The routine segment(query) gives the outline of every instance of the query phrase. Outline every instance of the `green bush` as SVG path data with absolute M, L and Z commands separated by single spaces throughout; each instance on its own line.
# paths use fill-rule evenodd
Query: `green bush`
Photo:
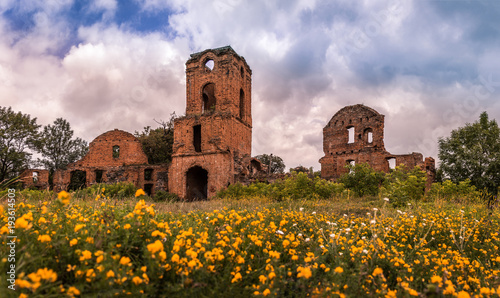
M 341 194 L 344 189 L 344 185 L 327 181 L 318 177 L 312 179 L 305 173 L 298 173 L 294 172 L 288 177 L 282 180 L 278 180 L 271 184 L 267 184 L 259 182 L 245 186 L 240 183 L 238 183 L 231 185 L 226 189 L 219 192 L 217 196 L 221 198 L 229 198 L 238 199 L 248 197 L 252 197 L 265 196 L 277 201 L 281 201 L 285 199 L 290 199 L 294 200 L 301 199 L 327 199 Z
M 354 192 L 354 194 L 358 197 L 369 195 L 374 196 L 378 195 L 380 186 L 384 181 L 384 174 L 373 169 L 366 163 L 360 163 L 362 164 L 351 165 L 347 165 L 346 168 L 349 169 L 349 173 L 347 173 L 341 176 L 338 181 L 344 185 L 348 189 Z
M 177 194 L 167 192 L 167 191 L 160 190 L 156 192 L 152 198 L 154 202 L 178 202 L 179 200 L 179 198 Z
M 441 183 L 433 183 L 430 190 L 427 195 L 431 198 L 440 199 L 444 199 L 448 201 L 463 202 L 463 201 L 470 202 L 477 200 L 481 197 L 481 194 L 471 182 L 468 178 L 464 181 L 460 181 L 458 184 L 454 183 L 450 180 L 446 180 Z
M 423 198 L 425 191 L 426 173 L 417 166 L 411 170 L 408 170 L 405 165 L 397 166 L 395 170 L 385 176 L 385 181 L 384 185 L 381 189 L 381 194 L 384 196 L 389 198 L 393 206 L 396 207 L 404 206 L 409 202 L 413 200 L 418 200 Z

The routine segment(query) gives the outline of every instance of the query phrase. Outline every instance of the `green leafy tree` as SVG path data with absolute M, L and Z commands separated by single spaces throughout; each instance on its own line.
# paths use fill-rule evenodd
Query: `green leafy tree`
M 370 164 L 364 163 L 353 165 L 346 165 L 346 167 L 350 172 L 343 175 L 337 181 L 344 184 L 345 188 L 349 189 L 354 192 L 356 196 L 360 197 L 366 195 L 377 195 L 379 190 L 379 186 L 383 183 L 384 179 L 384 173 L 376 171 L 368 165 Z
M 28 115 L 13 111 L 10 107 L 0 107 L 0 182 L 14 177 L 20 174 L 21 169 L 28 167 L 31 161 L 32 154 L 27 150 L 34 148 L 34 144 L 38 136 L 38 130 L 40 126 L 36 124 L 36 118 L 32 118 Z
M 143 132 L 135 132 L 135 136 L 138 138 L 142 145 L 143 150 L 147 156 L 149 164 L 158 164 L 171 162 L 173 153 L 174 127 L 174 121 L 177 117 L 174 111 L 168 122 L 161 121 L 157 123 L 162 126 L 155 129 L 153 129 L 149 126 L 145 127 Z
M 409 202 L 418 200 L 423 198 L 425 192 L 426 174 L 421 168 L 417 166 L 410 170 L 404 165 L 400 165 L 390 173 L 386 174 L 384 184 L 381 190 L 382 195 L 389 198 L 391 203 L 395 207 L 405 206 Z
M 281 157 L 271 154 L 262 154 L 255 157 L 263 164 L 268 166 L 269 168 L 270 173 L 283 173 L 285 168 L 285 165 Z
M 64 118 L 57 118 L 53 123 L 43 127 L 43 131 L 36 143 L 36 149 L 43 157 L 37 159 L 37 163 L 45 167 L 51 173 L 59 169 L 65 169 L 67 165 L 81 159 L 88 151 L 88 146 L 87 142 L 80 138 L 73 138 L 74 133 L 69 124 Z
M 441 162 L 440 168 L 445 178 L 449 178 L 455 183 L 469 179 L 473 185 L 480 189 L 485 189 L 493 194 L 497 193 L 500 182 L 500 130 L 496 120 L 489 120 L 486 111 L 480 115 L 479 121 L 466 125 L 451 132 L 451 136 L 439 139 L 439 158 Z

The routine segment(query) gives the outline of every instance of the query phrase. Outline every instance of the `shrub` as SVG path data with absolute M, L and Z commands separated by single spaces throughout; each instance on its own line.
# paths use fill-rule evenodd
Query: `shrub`
M 373 169 L 366 163 L 353 165 L 347 165 L 346 168 L 349 169 L 349 173 L 345 174 L 340 177 L 338 181 L 344 185 L 348 189 L 354 192 L 355 196 L 361 197 L 366 195 L 370 195 L 374 196 L 378 195 L 380 186 L 384 181 L 384 174 Z
M 167 191 L 160 190 L 156 192 L 153 197 L 152 196 L 153 201 L 160 202 L 178 202 L 179 200 L 179 198 L 177 194 L 167 192 Z
M 133 183 L 127 182 L 121 182 L 113 184 L 95 184 L 87 188 L 81 190 L 77 190 L 75 194 L 76 197 L 80 197 L 93 196 L 97 194 L 102 194 L 109 198 L 124 199 L 122 198 L 134 197 L 137 189 Z
M 471 181 L 467 178 L 465 181 L 461 181 L 458 183 L 454 183 L 450 180 L 446 180 L 441 183 L 433 183 L 429 192 L 427 195 L 432 198 L 437 198 L 444 199 L 448 201 L 453 201 L 458 202 L 467 201 L 471 202 L 476 200 L 481 197 L 481 193 L 478 191 L 474 185 L 471 185 Z
M 419 200 L 424 196 L 426 179 L 426 173 L 417 166 L 410 171 L 403 165 L 396 167 L 395 170 L 385 176 L 385 181 L 384 185 L 381 189 L 381 194 L 389 198 L 394 207 L 399 207 L 404 205 L 413 200 Z

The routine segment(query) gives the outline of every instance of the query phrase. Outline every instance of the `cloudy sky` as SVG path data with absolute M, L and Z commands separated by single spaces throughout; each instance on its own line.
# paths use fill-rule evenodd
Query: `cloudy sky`
M 385 115 L 385 146 L 390 153 L 401 154 L 415 151 L 437 158 L 437 137 L 449 135 L 451 130 L 477 120 L 481 111 L 487 111 L 491 118 L 500 119 L 500 0 L 409 0 L 265 1 L 223 0 L 205 1 L 183 0 L 97 0 L 91 1 L 57 0 L 0 0 L 0 104 L 37 117 L 39 124 L 46 125 L 61 116 L 69 121 L 76 135 L 90 142 L 101 133 L 116 128 L 132 132 L 147 126 L 157 127 L 155 120 L 167 120 L 172 112 L 182 116 L 185 111 L 185 82 L 184 65 L 190 53 L 230 45 L 245 58 L 253 72 L 253 154 L 272 153 L 283 158 L 288 168 L 302 165 L 319 169 L 318 159 L 322 157 L 322 130 L 332 116 L 343 106 L 361 103 L 370 106 Z

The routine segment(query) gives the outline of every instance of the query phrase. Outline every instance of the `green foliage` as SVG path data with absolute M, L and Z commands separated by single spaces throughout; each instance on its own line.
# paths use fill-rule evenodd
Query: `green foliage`
M 67 165 L 81 159 L 88 151 L 88 146 L 87 142 L 80 138 L 73 139 L 73 135 L 74 133 L 69 124 L 64 118 L 57 118 L 52 125 L 44 126 L 43 131 L 36 143 L 36 151 L 41 154 L 42 158 L 37 160 L 37 163 L 48 169 L 52 173 L 58 169 L 65 169 Z
M 441 161 L 441 168 L 445 177 L 449 177 L 454 183 L 470 179 L 472 185 L 479 189 L 485 189 L 493 194 L 497 194 L 500 183 L 500 128 L 495 120 L 488 120 L 487 112 L 483 112 L 480 116 L 479 121 L 465 126 L 452 131 L 450 137 L 439 139 L 439 152 L 438 156 Z
M 156 192 L 152 198 L 154 202 L 176 202 L 180 201 L 180 199 L 177 194 L 166 192 L 168 191 L 158 190 L 160 191 L 156 191 Z
M 158 164 L 171 162 L 173 150 L 173 145 L 174 121 L 177 117 L 174 112 L 168 122 L 157 122 L 162 126 L 152 130 L 150 126 L 145 127 L 143 132 L 135 132 L 135 135 L 141 143 L 144 151 L 148 158 L 148 164 Z
M 255 157 L 263 164 L 269 167 L 270 169 L 270 173 L 283 173 L 285 168 L 285 165 L 281 157 L 271 154 L 270 155 L 266 154 L 262 154 Z
M 411 201 L 422 199 L 425 193 L 426 173 L 417 166 L 411 170 L 407 169 L 405 165 L 396 167 L 394 171 L 386 175 L 384 185 L 381 189 L 381 194 L 390 199 L 390 201 L 394 207 L 400 207 L 405 205 Z
M 121 182 L 113 184 L 95 184 L 87 188 L 76 191 L 75 196 L 80 197 L 94 196 L 98 194 L 104 195 L 109 198 L 122 199 L 134 197 L 136 192 L 138 188 L 132 183 L 128 182 Z
M 481 194 L 471 182 L 468 178 L 464 181 L 460 181 L 459 183 L 454 183 L 450 180 L 446 180 L 441 183 L 433 183 L 430 190 L 426 195 L 433 198 L 443 199 L 460 203 L 465 202 L 472 202 L 476 200 L 481 197 Z
M 306 173 L 292 173 L 292 175 L 282 180 L 278 180 L 271 184 L 259 183 L 255 183 L 245 186 L 239 183 L 230 186 L 226 189 L 219 192 L 217 197 L 224 198 L 230 198 L 239 199 L 247 197 L 268 197 L 274 199 L 272 200 L 281 201 L 287 199 L 295 200 L 304 199 L 328 199 L 342 194 L 344 187 L 342 184 L 335 183 L 316 177 L 313 179 L 309 178 Z
M 380 185 L 384 182 L 384 174 L 373 169 L 366 163 L 360 163 L 362 164 L 350 165 L 346 165 L 346 168 L 349 169 L 349 173 L 347 173 L 341 176 L 338 181 L 344 185 L 348 189 L 354 192 L 355 195 L 359 197 L 368 195 L 375 196 L 378 194 Z
M 34 148 L 34 144 L 38 137 L 38 129 L 40 125 L 36 124 L 36 118 L 31 119 L 30 115 L 26 115 L 19 112 L 15 112 L 10 108 L 0 107 L 0 182 L 14 177 L 20 174 L 22 169 L 28 167 L 31 161 L 31 154 L 26 150 Z

